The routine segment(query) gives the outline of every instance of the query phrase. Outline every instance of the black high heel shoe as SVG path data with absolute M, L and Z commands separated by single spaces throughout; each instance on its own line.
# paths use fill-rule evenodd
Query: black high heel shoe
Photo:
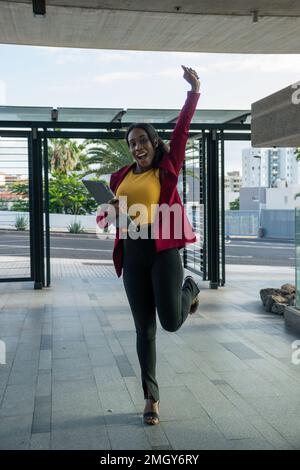
M 143 418 L 144 424 L 151 425 L 156 425 L 160 423 L 159 415 L 158 413 L 153 411 L 150 411 L 143 414 Z M 156 402 L 153 401 L 155 400 L 151 399 L 154 403 L 157 403 L 159 406 L 159 400 Z
M 196 295 L 193 300 L 191 305 L 189 313 L 192 314 L 196 312 L 199 306 L 199 299 L 198 295 L 200 292 L 200 290 L 197 285 L 195 281 L 192 276 L 189 275 L 185 277 L 183 286 L 187 281 L 188 281 L 192 283 L 196 293 Z

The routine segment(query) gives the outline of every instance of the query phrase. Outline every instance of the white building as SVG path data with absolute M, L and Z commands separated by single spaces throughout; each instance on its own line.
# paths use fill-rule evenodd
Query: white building
M 282 152 L 282 162 L 283 164 L 281 172 L 281 179 L 285 180 L 288 185 L 298 185 L 300 182 L 300 162 L 296 160 L 295 149 L 293 148 L 289 148 L 285 149 L 278 149 L 286 152 Z
M 231 171 L 233 172 L 228 172 L 225 176 L 225 191 L 235 192 L 239 193 L 242 183 L 242 181 L 241 176 L 239 171 Z
M 295 148 L 268 148 L 264 149 L 256 148 L 247 148 L 242 151 L 242 187 L 256 187 L 260 186 L 267 187 L 277 187 L 282 181 L 288 185 L 297 185 L 300 181 L 300 162 L 296 161 Z
M 278 209 L 276 210 L 288 209 L 292 210 L 296 207 L 300 207 L 300 196 L 295 199 L 296 194 L 300 194 L 300 185 L 292 185 L 287 187 L 283 187 L 267 188 L 266 191 L 266 209 Z
M 266 166 L 265 155 L 261 149 L 247 148 L 242 150 L 242 187 L 251 187 L 266 186 L 265 175 L 265 168 Z M 262 158 L 254 158 L 254 156 L 258 156 Z M 264 171 L 260 170 L 263 166 Z
M 234 201 L 238 198 L 239 198 L 240 194 L 239 194 L 242 182 L 240 172 L 238 171 L 230 171 L 232 172 L 227 172 L 224 179 L 224 196 L 225 210 L 229 210 L 230 208 L 230 203 Z

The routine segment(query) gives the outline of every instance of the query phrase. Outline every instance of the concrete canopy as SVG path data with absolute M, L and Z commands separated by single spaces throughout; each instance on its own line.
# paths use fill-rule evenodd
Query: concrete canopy
M 208 52 L 229 53 L 300 53 L 300 2 L 293 0 L 181 0 L 110 0 L 106 1 L 94 0 L 46 0 L 46 16 L 33 17 L 32 0 L 0 0 L 0 43 L 45 46 L 84 48 L 134 50 Z M 253 11 L 257 11 L 258 21 L 253 21 Z

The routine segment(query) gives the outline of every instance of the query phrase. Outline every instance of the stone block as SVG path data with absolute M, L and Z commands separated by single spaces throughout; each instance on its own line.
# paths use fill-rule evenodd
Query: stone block
M 251 143 L 253 147 L 296 147 L 300 146 L 300 112 L 299 85 L 293 84 L 266 97 L 252 104 L 251 109 L 251 114 L 252 118 L 251 125 Z
M 300 333 L 300 310 L 296 309 L 297 308 L 290 306 L 286 306 L 288 307 L 285 307 L 284 315 L 285 323 L 286 325 L 297 333 Z

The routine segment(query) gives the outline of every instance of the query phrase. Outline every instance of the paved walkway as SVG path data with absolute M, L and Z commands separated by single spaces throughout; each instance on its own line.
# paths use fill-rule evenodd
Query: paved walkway
M 7 344 L 7 365 L 0 365 L 0 449 L 226 449 L 300 449 L 300 366 L 291 363 L 292 343 L 298 337 L 285 330 L 282 317 L 264 313 L 259 297 L 259 289 L 267 286 L 276 287 L 286 282 L 294 282 L 294 271 L 290 268 L 274 268 L 228 266 L 226 287 L 213 291 L 203 282 L 200 312 L 190 317 L 178 333 L 168 333 L 158 327 L 158 377 L 161 393 L 161 425 L 147 428 L 142 423 L 143 399 L 136 353 L 133 322 L 121 281 L 116 279 L 112 265 L 72 260 L 54 260 L 52 287 L 41 291 L 33 291 L 31 283 L 14 283 L 0 284 L 0 339 Z

